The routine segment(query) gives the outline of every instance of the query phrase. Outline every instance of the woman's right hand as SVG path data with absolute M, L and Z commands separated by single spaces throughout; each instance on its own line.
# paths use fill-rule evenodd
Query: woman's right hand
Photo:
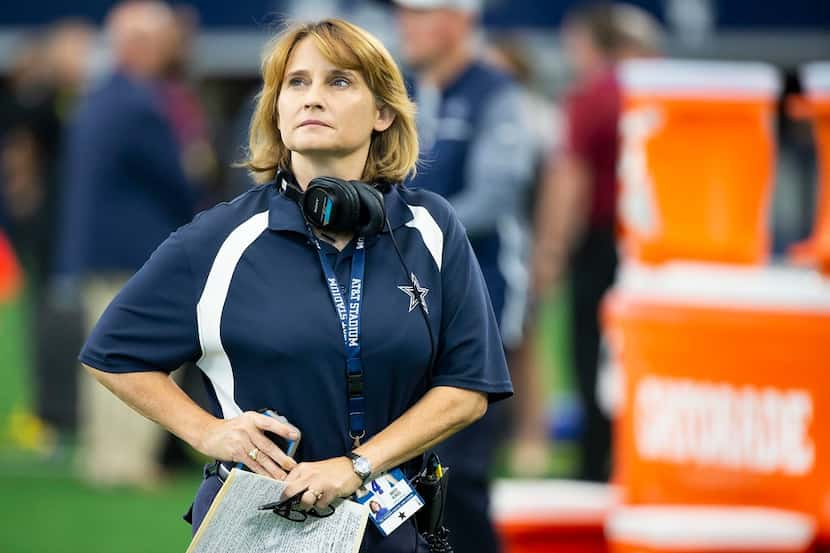
M 198 450 L 209 457 L 225 461 L 241 462 L 254 472 L 261 475 L 281 480 L 298 464 L 265 436 L 264 432 L 269 431 L 291 440 L 298 439 L 293 428 L 261 413 L 249 411 L 230 419 L 216 419 L 204 429 L 199 445 Z M 249 454 L 255 450 L 254 458 Z

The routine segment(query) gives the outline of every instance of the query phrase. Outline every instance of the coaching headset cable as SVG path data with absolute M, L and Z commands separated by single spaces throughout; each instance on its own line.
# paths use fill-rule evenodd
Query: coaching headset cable
M 431 378 L 435 353 L 435 344 L 434 335 L 430 323 L 428 311 L 422 297 L 419 292 L 420 287 L 416 283 L 412 273 L 407 266 L 393 232 L 388 217 L 386 223 L 389 234 L 395 250 L 402 267 L 405 272 L 414 292 L 418 294 L 418 305 L 428 331 L 430 343 L 429 372 Z M 429 553 L 453 553 L 453 550 L 448 540 L 448 531 L 442 524 L 434 534 L 430 532 L 422 535 L 427 542 L 429 549 Z M 443 514 L 444 506 L 442 501 L 441 510 L 441 514 L 439 520 L 443 520 Z M 418 535 L 419 531 L 415 533 L 415 544 L 417 550 Z M 424 461 L 422 454 L 422 465 Z
M 398 258 L 403 269 L 406 273 L 406 276 L 413 288 L 413 292 L 417 295 L 418 299 L 417 303 L 427 328 L 430 344 L 430 353 L 428 365 L 430 376 L 432 373 L 435 351 L 435 343 L 434 335 L 432 330 L 426 305 L 420 292 L 421 288 L 415 281 L 414 274 L 407 266 L 400 249 L 388 218 L 386 218 L 386 223 L 389 234 Z

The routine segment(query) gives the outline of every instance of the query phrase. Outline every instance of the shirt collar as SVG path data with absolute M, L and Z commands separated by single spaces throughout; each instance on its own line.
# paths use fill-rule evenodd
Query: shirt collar
M 275 181 L 269 185 L 272 189 L 269 205 L 268 228 L 277 231 L 291 231 L 303 234 L 307 234 L 307 229 L 306 224 L 299 207 L 295 201 L 289 198 L 280 191 L 280 187 L 281 183 Z
M 409 207 L 401 196 L 400 190 L 403 184 L 396 184 L 391 187 L 389 191 L 384 194 L 384 204 L 387 217 L 392 228 L 394 230 L 414 219 L 414 215 Z M 389 232 L 385 226 L 383 232 Z
M 297 203 L 281 192 L 281 182 L 274 182 L 269 185 L 272 189 L 272 195 L 269 202 L 268 228 L 277 231 L 289 231 L 306 234 L 307 230 L 305 221 Z M 413 219 L 414 215 L 400 195 L 400 184 L 390 186 L 390 190 L 384 193 L 384 204 L 387 217 L 393 230 L 398 228 Z M 389 232 L 385 225 L 383 232 Z

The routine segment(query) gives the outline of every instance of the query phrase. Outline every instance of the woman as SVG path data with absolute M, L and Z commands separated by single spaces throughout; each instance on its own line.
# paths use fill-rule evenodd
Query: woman
M 388 509 L 384 507 L 378 502 L 372 499 L 369 503 L 370 510 L 373 517 L 377 519 L 381 519 L 388 513 Z
M 512 394 L 495 321 L 481 274 L 463 230 L 447 204 L 434 194 L 409 190 L 397 184 L 414 171 L 418 151 L 413 106 L 407 97 L 400 72 L 386 49 L 371 35 L 347 22 L 333 19 L 288 29 L 270 45 L 262 65 L 264 83 L 250 128 L 249 168 L 261 186 L 199 215 L 168 238 L 119 294 L 102 317 L 81 354 L 81 360 L 100 382 L 145 416 L 156 421 L 209 457 L 244 464 L 252 471 L 286 481 L 285 498 L 301 493 L 301 508 L 324 508 L 337 497 L 348 497 L 372 476 L 399 466 L 412 477 L 420 454 L 482 416 L 489 402 Z M 383 194 L 384 228 L 370 236 L 324 232 L 309 225 L 291 191 L 295 185 L 304 190 L 323 176 L 371 183 Z M 215 404 L 211 414 L 196 406 L 166 374 L 190 359 L 205 373 Z M 418 540 L 412 519 L 385 539 L 375 528 L 365 532 L 363 551 L 413 551 Z M 255 411 L 271 407 L 303 433 L 294 461 L 264 435 L 265 431 L 296 440 L 292 427 Z M 194 532 L 222 483 L 215 474 L 203 482 L 192 508 Z M 357 329 L 356 350 L 346 342 L 346 320 L 338 315 L 337 295 L 349 296 L 349 339 Z M 365 264 L 363 279 L 354 266 Z

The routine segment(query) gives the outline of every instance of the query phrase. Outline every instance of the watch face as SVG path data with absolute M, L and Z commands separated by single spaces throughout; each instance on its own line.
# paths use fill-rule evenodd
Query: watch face
M 362 475 L 368 476 L 371 472 L 371 467 L 368 459 L 361 457 L 354 460 L 354 467 L 356 471 Z

